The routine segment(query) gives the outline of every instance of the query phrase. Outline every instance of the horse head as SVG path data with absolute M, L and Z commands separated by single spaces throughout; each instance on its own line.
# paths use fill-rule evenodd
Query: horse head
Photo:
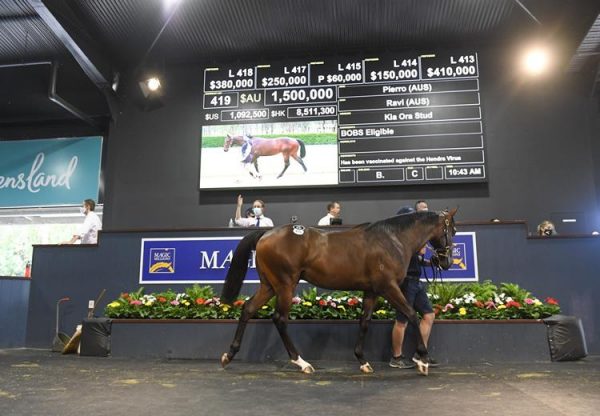
M 228 152 L 228 151 L 231 146 L 233 142 L 233 137 L 228 134 L 227 133 L 227 137 L 225 139 L 223 148 L 224 152 Z
M 440 212 L 438 225 L 435 229 L 434 234 L 430 241 L 434 248 L 437 261 L 432 259 L 432 261 L 437 262 L 438 265 L 445 270 L 448 270 L 452 265 L 452 256 L 453 238 L 456 232 L 454 217 L 458 209 L 458 207 L 449 211 L 447 210 Z

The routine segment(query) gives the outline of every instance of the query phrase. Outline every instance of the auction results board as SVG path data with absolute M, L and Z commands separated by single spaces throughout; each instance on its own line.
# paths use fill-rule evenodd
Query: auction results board
M 486 182 L 485 152 L 480 91 L 478 56 L 473 50 L 456 53 L 405 53 L 360 57 L 333 58 L 320 60 L 297 60 L 211 67 L 204 70 L 203 109 L 202 120 L 204 136 L 204 126 L 230 126 L 232 134 L 255 134 L 267 131 L 276 135 L 295 137 L 290 132 L 314 133 L 312 138 L 326 130 L 331 133 L 332 141 L 313 142 L 311 156 L 320 151 L 329 156 L 319 161 L 319 165 L 331 164 L 336 179 L 324 179 L 322 184 L 343 186 L 475 182 Z M 328 151 L 316 144 L 335 145 L 335 151 Z M 242 131 L 250 123 L 252 132 Z M 270 124 L 276 128 L 265 128 Z

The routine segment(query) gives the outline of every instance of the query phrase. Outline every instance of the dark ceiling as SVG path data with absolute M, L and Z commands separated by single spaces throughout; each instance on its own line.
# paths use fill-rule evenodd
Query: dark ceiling
M 508 47 L 526 39 L 539 38 L 552 42 L 560 49 L 564 68 L 572 59 L 600 13 L 600 1 L 531 0 L 170 0 L 0 0 L 0 126 L 37 120 L 75 119 L 74 114 L 47 100 L 50 65 L 5 67 L 9 65 L 55 60 L 60 62 L 57 91 L 70 99 L 84 113 L 98 120 L 110 115 L 106 97 L 111 95 L 110 86 L 116 73 L 124 73 L 147 63 L 167 65 L 306 55 L 319 56 L 343 52 L 362 51 L 369 52 L 437 47 L 493 46 Z M 577 57 L 584 63 L 577 68 L 597 68 L 600 46 L 591 42 L 584 55 Z

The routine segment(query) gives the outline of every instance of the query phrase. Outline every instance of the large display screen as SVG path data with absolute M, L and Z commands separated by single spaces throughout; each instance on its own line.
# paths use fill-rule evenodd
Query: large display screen
M 471 182 L 486 182 L 485 155 L 477 52 L 468 51 L 459 53 L 433 54 L 408 53 L 365 57 L 354 57 L 235 65 L 205 68 L 204 79 L 200 173 L 200 189 L 215 189 L 305 186 L 360 186 Z

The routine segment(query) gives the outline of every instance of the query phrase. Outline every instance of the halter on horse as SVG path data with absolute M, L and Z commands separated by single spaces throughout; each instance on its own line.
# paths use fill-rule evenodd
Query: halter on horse
M 400 290 L 411 257 L 429 240 L 439 257 L 439 265 L 447 270 L 451 265 L 452 239 L 455 234 L 454 218 L 457 208 L 448 212 L 423 212 L 401 215 L 373 223 L 361 225 L 346 231 L 328 232 L 296 225 L 288 225 L 277 227 L 269 231 L 259 230 L 250 233 L 243 238 L 235 251 L 222 293 L 222 300 L 226 303 L 232 302 L 239 294 L 248 266 L 248 257 L 252 249 L 256 247 L 256 259 L 260 280 L 259 288 L 252 298 L 245 303 L 235 336 L 229 351 L 222 356 L 221 362 L 224 368 L 231 361 L 239 350 L 246 324 L 256 311 L 272 297 L 276 296 L 276 307 L 273 319 L 290 357 L 291 361 L 306 373 L 314 372 L 314 368 L 301 358 L 287 333 L 288 316 L 295 287 L 301 278 L 322 288 L 344 290 L 363 290 L 363 315 L 360 321 L 360 333 L 355 349 L 355 355 L 360 363 L 361 372 L 373 372 L 372 368 L 364 358 L 363 343 L 378 295 L 382 296 L 393 306 L 407 316 L 411 324 L 418 326 L 418 318 Z M 419 331 L 415 331 L 418 339 L 416 364 L 419 372 L 426 375 L 428 371 L 427 350 Z

